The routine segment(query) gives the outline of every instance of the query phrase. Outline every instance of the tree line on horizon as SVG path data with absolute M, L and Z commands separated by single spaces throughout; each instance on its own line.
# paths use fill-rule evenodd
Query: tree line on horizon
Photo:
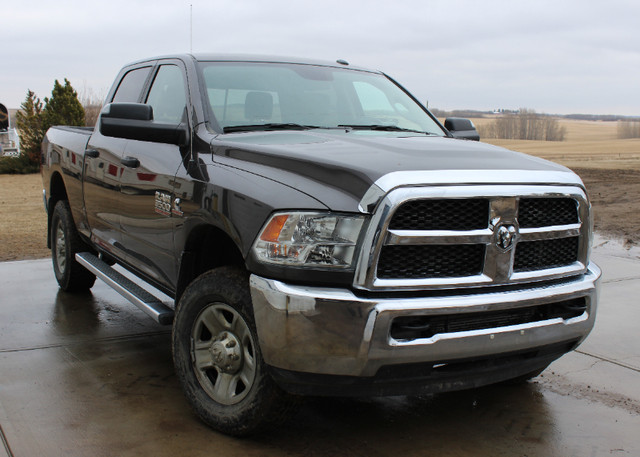
M 481 138 L 550 141 L 564 141 L 566 129 L 558 123 L 558 119 L 612 122 L 617 122 L 617 138 L 622 139 L 640 138 L 640 117 L 611 115 L 582 115 L 578 114 L 562 115 L 556 115 L 542 114 L 528 108 L 522 108 L 518 110 L 504 110 L 498 113 L 492 111 L 456 110 L 448 112 L 433 108 L 431 112 L 437 117 L 441 119 L 448 117 L 493 118 L 493 122 L 477 127 Z
M 505 109 L 496 111 L 466 109 L 452 110 L 448 111 L 436 108 L 428 108 L 437 118 L 454 117 L 479 118 L 490 117 L 498 115 L 518 114 L 520 110 L 509 110 Z M 625 122 L 640 122 L 640 116 L 623 115 L 581 114 L 557 114 L 539 113 L 540 116 L 547 116 L 561 119 L 576 120 L 595 121 L 614 122 L 618 121 Z

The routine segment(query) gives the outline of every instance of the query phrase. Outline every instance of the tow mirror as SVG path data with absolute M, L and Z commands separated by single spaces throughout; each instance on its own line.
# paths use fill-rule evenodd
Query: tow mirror
M 173 144 L 180 146 L 187 146 L 189 139 L 189 131 L 185 123 L 175 124 L 153 122 L 153 109 L 150 105 L 135 103 L 112 103 L 106 105 L 100 113 L 99 130 L 102 135 L 113 137 L 143 141 Z
M 471 140 L 475 141 L 479 141 L 480 137 L 472 121 L 468 119 L 464 118 L 457 118 L 447 118 L 445 121 L 445 128 L 451 133 L 454 138 Z

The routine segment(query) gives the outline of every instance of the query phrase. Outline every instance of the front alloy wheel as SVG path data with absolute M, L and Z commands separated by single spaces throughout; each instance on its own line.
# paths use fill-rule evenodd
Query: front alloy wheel
M 210 304 L 204 308 L 194 323 L 191 340 L 193 346 L 192 363 L 199 383 L 209 396 L 218 403 L 225 405 L 232 405 L 241 402 L 248 394 L 254 382 L 256 375 L 255 343 L 247 324 L 240 314 L 228 305 L 218 302 Z
M 258 341 L 249 288 L 248 273 L 237 267 L 220 267 L 200 275 L 186 288 L 177 305 L 172 334 L 173 354 L 176 373 L 186 397 L 199 417 L 213 428 L 229 435 L 242 436 L 257 432 L 284 420 L 295 402 L 275 384 L 262 357 Z

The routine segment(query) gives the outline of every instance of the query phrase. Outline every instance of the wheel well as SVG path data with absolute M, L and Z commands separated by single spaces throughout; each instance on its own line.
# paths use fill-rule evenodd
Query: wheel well
M 63 179 L 59 173 L 54 173 L 51 177 L 49 193 L 49 197 L 47 205 L 48 222 L 47 239 L 47 247 L 51 249 L 50 228 L 51 220 L 54 208 L 58 201 L 63 200 L 69 200 L 66 191 Z
M 244 268 L 245 262 L 240 250 L 234 241 L 223 231 L 213 226 L 203 225 L 192 230 L 186 243 L 180 260 L 180 270 L 175 299 L 176 305 L 186 287 L 197 277 L 205 272 L 221 266 L 234 265 Z

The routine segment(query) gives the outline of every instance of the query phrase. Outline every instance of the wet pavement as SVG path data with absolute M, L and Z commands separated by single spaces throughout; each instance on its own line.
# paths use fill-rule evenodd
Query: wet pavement
M 49 259 L 0 263 L 0 456 L 162 456 L 166 455 L 293 456 L 640 456 L 640 341 L 637 330 L 640 320 L 640 255 L 623 253 L 601 241 L 593 256 L 604 272 L 599 312 L 594 331 L 579 349 L 555 362 L 536 381 L 517 386 L 498 386 L 422 398 L 396 397 L 381 399 L 307 399 L 289 422 L 267 435 L 242 440 L 226 437 L 207 428 L 192 413 L 182 395 L 172 368 L 169 327 L 161 327 L 98 280 L 91 294 L 76 296 L 58 291 Z

